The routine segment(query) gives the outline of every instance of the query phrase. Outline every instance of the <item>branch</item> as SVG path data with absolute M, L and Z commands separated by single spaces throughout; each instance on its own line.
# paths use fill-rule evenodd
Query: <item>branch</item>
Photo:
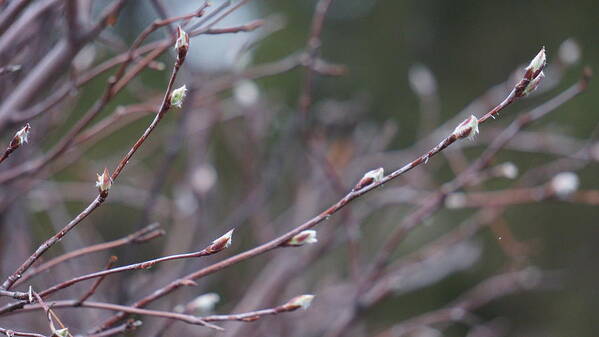
M 9 329 L 7 329 L 0 327 L 0 332 L 9 337 L 14 336 L 33 337 L 48 337 L 48 336 L 36 333 L 23 332 Z
M 209 275 L 233 265 L 277 248 L 296 235 L 321 223 L 356 199 L 426 162 L 431 158 L 458 140 L 473 135 L 477 130 L 478 123 L 483 123 L 518 99 L 524 96 L 519 88 L 531 81 L 525 77 L 516 86 L 504 101 L 486 114 L 479 120 L 474 117 L 469 118 L 475 126 L 459 124 L 455 131 L 426 153 L 388 175 L 372 181 L 368 184 L 352 190 L 340 200 L 318 215 L 288 232 L 268 242 L 249 250 L 189 274 L 170 283 L 134 303 L 132 307 L 142 307 L 172 292 L 188 282 Z M 411 218 L 414 223 L 442 200 L 442 196 L 429 201 L 429 205 L 425 205 L 424 210 L 418 212 Z M 103 323 L 101 329 L 105 329 L 119 321 L 126 315 L 119 313 Z M 574 96 L 586 88 L 586 85 L 577 85 L 574 90 L 570 90 L 567 94 Z M 401 233 L 395 235 L 391 244 L 395 242 L 401 234 L 400 241 L 404 234 L 403 227 Z M 534 76 L 536 72 L 528 73 L 524 76 Z M 386 249 L 384 258 L 388 254 L 390 249 Z M 538 70 L 542 70 L 544 64 Z
M 104 280 L 107 275 L 105 275 L 96 279 L 95 281 L 90 288 L 78 301 L 78 303 L 81 303 L 85 301 L 91 297 L 95 292 L 99 286 L 102 281 Z M 118 258 L 115 256 L 111 256 L 105 268 L 106 269 L 110 269 L 117 262 Z
M 168 261 L 202 257 L 212 255 L 228 247 L 231 242 L 233 231 L 233 229 L 208 246 L 204 249 L 200 251 L 189 253 L 171 255 L 129 265 L 113 268 L 84 275 L 62 282 L 47 289 L 39 294 L 43 297 L 49 296 L 57 291 L 83 281 L 96 278 L 101 278 L 113 274 L 127 271 L 142 270 L 146 270 L 151 268 L 155 265 L 159 263 Z
M 541 283 L 542 274 L 534 268 L 530 267 L 522 270 L 494 276 L 480 283 L 464 294 L 453 304 L 441 309 L 435 310 L 407 320 L 394 326 L 386 331 L 377 335 L 377 337 L 396 336 L 404 336 L 418 327 L 456 321 L 462 321 L 467 317 L 467 313 L 480 307 L 496 299 L 515 293 L 519 291 L 533 288 L 537 286 Z
M 12 274 L 4 281 L 0 289 L 8 290 L 16 281 L 22 277 L 23 273 L 29 269 L 36 260 L 52 246 L 103 203 L 107 197 L 109 189 L 101 189 L 97 197 L 91 202 L 89 206 L 78 215 L 60 231 L 40 245 L 36 251 Z M 164 95 L 162 103 L 154 119 L 142 135 L 125 156 L 121 160 L 113 172 L 110 178 L 111 183 L 116 180 L 133 155 L 141 146 L 162 119 L 171 106 L 171 91 L 180 68 L 186 58 L 187 48 L 184 53 L 180 50 L 179 55 L 176 60 Z M 110 95 L 110 85 L 105 94 L 104 99 L 100 100 L 100 105 L 105 104 L 107 99 Z
M 203 318 L 190 315 L 175 313 L 171 312 L 145 309 L 141 309 L 123 305 L 114 304 L 99 302 L 87 301 L 79 303 L 77 300 L 64 300 L 60 301 L 47 302 L 53 308 L 75 308 L 79 307 L 88 308 L 102 309 L 106 310 L 128 312 L 126 313 L 148 316 L 158 317 L 182 321 L 190 324 L 203 326 L 222 331 L 223 329 L 215 325 L 206 322 Z M 21 311 L 30 311 L 43 309 L 42 304 L 28 304 Z
M 108 250 L 131 243 L 143 243 L 161 236 L 165 233 L 163 230 L 158 228 L 158 224 L 151 224 L 125 237 L 115 240 L 86 247 L 72 251 L 54 258 L 36 267 L 30 268 L 15 284 L 15 286 L 20 284 L 28 280 L 36 275 L 57 265 L 66 261 L 85 255 L 97 252 L 104 250 Z

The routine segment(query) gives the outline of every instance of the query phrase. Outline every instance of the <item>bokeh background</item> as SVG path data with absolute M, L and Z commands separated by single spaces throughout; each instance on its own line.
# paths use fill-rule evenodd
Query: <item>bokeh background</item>
M 348 68 L 343 76 L 315 76 L 307 124 L 312 131 L 316 146 L 328 158 L 347 192 L 366 171 L 383 165 L 388 172 L 413 159 L 418 152 L 406 152 L 445 121 L 472 113 L 481 115 L 501 97 L 485 92 L 497 85 L 505 93 L 516 69 L 525 65 L 545 45 L 550 68 L 539 92 L 502 112 L 500 118 L 481 127 L 481 137 L 433 159 L 428 164 L 354 203 L 351 213 L 340 213 L 318 227 L 339 228 L 329 234 L 338 236 L 322 256 L 308 265 L 271 299 L 276 304 L 297 293 L 321 290 L 314 302 L 336 283 L 342 284 L 352 278 L 344 226 L 352 216 L 360 218 L 357 230 L 363 247 L 360 259 L 365 266 L 385 237 L 415 206 L 407 201 L 375 208 L 377 195 L 386 189 L 432 191 L 455 176 L 452 156 L 470 163 L 482 152 L 491 138 L 517 115 L 549 99 L 577 81 L 585 65 L 599 70 L 599 6 L 592 0 L 554 1 L 385 1 L 335 0 L 327 13 L 322 33 L 321 59 Z M 121 264 L 159 255 L 199 249 L 234 226 L 237 230 L 231 254 L 254 246 L 312 217 L 343 195 L 308 154 L 297 127 L 304 69 L 299 67 L 283 73 L 254 80 L 237 80 L 231 89 L 209 96 L 199 107 L 173 111 L 130 164 L 110 195 L 111 199 L 48 256 L 88 244 L 114 239 L 157 220 L 168 233 L 165 237 L 145 245 L 115 249 Z M 456 257 L 459 263 L 408 290 L 389 297 L 364 313 L 358 325 L 349 335 L 371 336 L 400 321 L 444 305 L 486 277 L 509 269 L 515 260 L 559 276 L 555 283 L 498 299 L 476 311 L 478 318 L 498 323 L 504 336 L 594 336 L 599 328 L 598 207 L 552 199 L 508 207 L 502 218 L 516 240 L 526 248 L 519 254 L 509 255 L 495 230 L 483 229 Z M 305 49 L 316 1 L 261 1 L 251 1 L 217 26 L 232 26 L 263 18 L 266 26 L 252 33 L 192 38 L 190 56 L 178 83 L 196 83 L 198 96 L 210 89 L 211 81 L 281 59 Z M 142 117 L 86 149 L 80 159 L 55 173 L 2 211 L 2 254 L 28 255 L 34 243 L 7 239 L 16 233 L 37 242 L 62 226 L 94 196 L 93 175 L 105 166 L 113 167 L 148 123 L 150 117 Z M 499 154 L 496 163 L 513 162 L 522 173 L 561 157 L 544 149 L 555 145 L 540 135 L 561 136 L 568 152 L 590 141 L 599 123 L 597 83 L 592 81 L 587 91 L 528 129 L 536 141 L 527 148 L 509 147 Z M 216 312 L 231 312 L 252 287 L 259 272 L 277 258 L 277 250 L 204 279 L 198 289 L 185 289 L 160 304 L 166 309 L 204 292 L 217 292 L 222 297 Z M 32 149 L 10 158 L 20 160 L 50 148 L 99 96 L 105 85 L 105 75 L 80 90 L 65 114 L 54 112 L 46 119 L 51 127 L 32 134 Z M 102 297 L 128 302 L 175 277 L 222 258 L 214 257 L 205 262 L 177 263 L 139 274 L 114 277 L 119 287 L 105 287 Z M 398 250 L 397 258 L 448 232 L 473 213 L 472 209 L 443 209 L 412 232 Z M 168 71 L 147 70 L 99 116 L 106 117 L 117 108 L 159 96 L 166 83 L 173 52 L 160 58 Z M 148 1 L 131 1 L 106 35 L 129 46 L 143 28 L 158 16 Z M 66 274 L 94 271 L 104 264 L 104 257 L 91 257 L 84 263 L 46 274 L 39 284 L 48 284 Z M 255 336 L 295 335 L 283 329 L 263 330 L 276 319 L 303 320 L 303 315 L 294 313 L 288 318 L 277 317 L 254 323 L 249 329 Z M 577 172 L 582 190 L 599 189 L 596 158 Z M 99 42 L 78 60 L 81 64 L 97 64 L 116 53 Z M 199 1 L 165 1 L 170 15 L 186 13 L 200 5 Z M 483 182 L 478 190 L 497 190 L 512 187 L 512 180 L 496 178 Z M 466 336 L 470 328 L 457 323 L 442 330 L 444 336 Z M 152 209 L 143 211 L 152 186 L 159 186 L 160 196 Z M 170 333 L 201 334 L 177 322 Z M 0 263 L 3 276 L 15 268 L 11 263 Z M 151 35 L 154 40 L 164 36 L 164 31 Z M 297 263 L 291 253 L 285 263 Z M 476 105 L 468 104 L 483 95 Z

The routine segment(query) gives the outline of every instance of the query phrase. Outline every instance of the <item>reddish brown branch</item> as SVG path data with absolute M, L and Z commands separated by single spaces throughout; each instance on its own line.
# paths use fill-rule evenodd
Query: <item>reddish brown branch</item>
M 54 308 L 74 308 L 78 307 L 99 309 L 126 312 L 132 314 L 165 318 L 182 321 L 190 324 L 203 326 L 218 330 L 222 330 L 222 328 L 206 322 L 203 318 L 190 315 L 176 313 L 172 312 L 135 308 L 128 306 L 99 302 L 87 301 L 80 303 L 76 300 L 65 300 L 61 301 L 56 301 L 48 302 L 48 305 Z M 28 311 L 44 309 L 41 304 L 29 304 L 24 307 L 22 311 Z
M 102 281 L 104 280 L 107 275 L 104 275 L 96 279 L 88 291 L 82 295 L 82 297 L 76 302 L 81 303 L 85 301 L 91 297 L 95 292 L 99 286 Z M 117 262 L 118 258 L 115 256 L 111 256 L 105 268 L 105 269 L 109 269 L 113 267 L 113 265 Z
M 90 205 L 78 215 L 60 231 L 40 245 L 36 251 L 12 274 L 4 281 L 0 289 L 8 290 L 17 280 L 21 278 L 24 272 L 28 270 L 37 259 L 59 240 L 103 203 L 108 195 L 108 190 L 102 190 Z M 153 121 L 138 140 L 129 151 L 121 160 L 114 171 L 111 176 L 111 180 L 115 181 L 122 171 L 133 155 L 145 141 L 150 134 L 155 128 L 170 108 L 170 97 L 173 85 L 181 66 L 185 59 L 184 55 L 183 57 L 178 57 L 174 65 L 164 96 L 162 103 Z M 97 108 L 91 111 L 101 110 L 102 106 L 107 103 L 110 96 L 112 85 L 109 85 L 103 98 L 96 104 Z M 88 123 L 84 119 L 79 123 L 79 129 Z M 77 126 L 74 131 L 72 129 L 73 137 L 77 134 Z M 88 116 L 89 121 L 94 116 Z M 110 82 L 114 85 L 114 80 Z
M 34 276 L 59 264 L 74 258 L 93 253 L 105 250 L 109 250 L 121 246 L 132 243 L 143 243 L 158 237 L 164 235 L 164 231 L 158 228 L 158 224 L 151 224 L 125 237 L 115 240 L 75 250 L 59 256 L 37 266 L 32 267 L 24 274 L 22 278 L 15 282 L 15 286 L 21 284 Z
M 14 336 L 33 337 L 48 337 L 48 336 L 36 333 L 25 332 L 8 329 L 7 329 L 0 327 L 0 333 L 2 333 L 7 336 Z

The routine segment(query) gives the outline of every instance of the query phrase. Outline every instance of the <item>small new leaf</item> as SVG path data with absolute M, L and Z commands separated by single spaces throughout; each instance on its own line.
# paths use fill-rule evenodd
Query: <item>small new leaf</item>
M 183 85 L 183 86 L 177 89 L 173 90 L 171 94 L 170 101 L 171 105 L 172 105 L 178 108 L 181 108 L 184 100 L 187 94 L 187 90 L 186 85 Z
M 112 183 L 112 179 L 107 169 L 108 168 L 105 168 L 102 174 L 97 174 L 97 178 L 96 185 L 101 193 L 106 193 L 110 190 Z
M 307 310 L 310 306 L 314 298 L 314 295 L 305 294 L 303 295 L 297 296 L 289 300 L 284 306 L 286 310 L 290 311 L 295 310 L 301 308 L 305 310 Z

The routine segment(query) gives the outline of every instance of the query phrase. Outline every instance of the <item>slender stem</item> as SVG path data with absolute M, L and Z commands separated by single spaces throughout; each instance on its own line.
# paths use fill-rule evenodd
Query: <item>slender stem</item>
M 157 237 L 164 235 L 164 231 L 156 228 L 159 226 L 156 223 L 145 227 L 140 230 L 125 237 L 115 240 L 75 250 L 59 256 L 48 261 L 36 267 L 31 267 L 15 284 L 15 286 L 20 284 L 40 273 L 66 261 L 85 255 L 105 250 L 111 249 L 131 243 L 139 243 L 146 242 Z
M 14 336 L 33 337 L 48 337 L 48 336 L 36 333 L 25 332 L 8 329 L 7 329 L 0 327 L 0 333 L 1 333 L 7 336 Z
M 22 277 L 23 273 L 29 269 L 38 258 L 42 255 L 52 246 L 61 239 L 71 230 L 104 202 L 106 195 L 98 195 L 85 209 L 72 220 L 61 230 L 39 246 L 34 253 L 5 280 L 0 287 L 0 289 L 8 290 L 16 281 Z
M 48 296 L 60 290 L 80 282 L 91 279 L 105 277 L 105 276 L 122 272 L 138 270 L 146 270 L 151 268 L 156 264 L 163 262 L 182 259 L 203 257 L 212 254 L 207 250 L 206 249 L 196 252 L 166 256 L 142 262 L 104 270 L 89 274 L 84 275 L 67 280 L 53 286 L 39 293 L 43 297 Z
M 8 290 L 17 280 L 21 278 L 24 272 L 32 266 L 34 262 L 52 246 L 103 203 L 108 195 L 108 190 L 99 193 L 92 203 L 60 231 L 40 245 L 36 251 L 12 274 L 3 283 L 0 289 Z M 170 96 L 175 79 L 181 66 L 186 57 L 178 57 L 174 65 L 164 96 L 162 103 L 156 116 L 150 125 L 125 156 L 121 160 L 114 171 L 111 176 L 113 181 L 115 181 L 129 161 L 133 155 L 145 141 L 150 134 L 155 128 L 170 108 Z M 110 87 L 106 90 L 105 97 L 110 95 Z
M 189 315 L 171 312 L 145 309 L 136 308 L 128 306 L 108 303 L 89 301 L 80 302 L 77 300 L 63 300 L 61 301 L 57 301 L 47 302 L 48 306 L 53 308 L 66 308 L 73 307 L 71 308 L 79 307 L 100 309 L 126 312 L 132 314 L 159 317 L 182 321 L 191 324 L 204 326 L 219 330 L 223 330 L 223 329 L 215 325 L 206 322 L 203 318 Z M 43 309 L 42 304 L 29 304 L 24 307 L 22 311 L 30 311 Z
M 87 292 L 80 298 L 79 297 L 78 303 L 82 303 L 83 302 L 90 298 L 95 292 L 99 286 L 102 281 L 104 280 L 107 275 L 105 275 L 96 279 L 95 281 Z M 107 264 L 105 269 L 110 269 L 117 261 L 117 257 L 115 256 L 111 256 Z

